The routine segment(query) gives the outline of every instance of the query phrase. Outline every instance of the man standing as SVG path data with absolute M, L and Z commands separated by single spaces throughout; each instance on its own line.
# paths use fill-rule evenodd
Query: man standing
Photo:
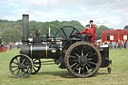
M 89 27 L 91 26 L 89 25 L 90 24 L 86 25 L 86 29 L 80 32 L 80 34 L 86 34 L 87 43 L 88 42 L 93 43 L 93 37 L 94 33 L 93 35 L 93 29 Z
M 93 25 L 93 20 L 89 20 L 91 21 L 89 22 L 91 26 L 91 27 L 93 30 L 94 35 L 93 38 L 93 42 L 95 45 L 96 41 L 96 28 L 94 24 Z

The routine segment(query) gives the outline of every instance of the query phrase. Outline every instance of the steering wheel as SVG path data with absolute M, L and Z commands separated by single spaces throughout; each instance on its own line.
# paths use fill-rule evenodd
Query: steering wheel
M 80 41 L 81 39 L 81 34 L 79 34 L 79 31 L 74 27 L 70 26 L 66 26 L 61 28 L 56 32 L 54 39 L 54 41 L 57 45 L 58 40 L 59 42 L 62 41 L 63 42 L 62 47 L 62 51 L 64 49 L 66 45 L 70 43 L 71 44 L 72 44 L 71 41 Z

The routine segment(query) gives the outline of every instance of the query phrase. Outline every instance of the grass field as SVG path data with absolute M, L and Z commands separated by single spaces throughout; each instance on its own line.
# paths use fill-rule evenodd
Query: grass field
M 13 57 L 18 54 L 19 54 L 17 49 L 13 49 L 15 50 L 9 50 L 5 53 L 0 53 L 0 85 L 128 85 L 128 49 L 120 49 L 110 50 L 110 59 L 112 59 L 113 63 L 111 67 L 112 67 L 112 73 L 110 74 L 108 74 L 106 68 L 100 68 L 98 72 L 93 77 L 85 78 L 76 78 L 69 73 L 66 69 L 59 69 L 57 65 L 53 64 L 54 65 L 42 65 L 41 69 L 40 70 L 37 74 L 33 75 L 31 75 L 27 78 L 21 79 L 14 78 L 9 71 L 9 63 L 12 58 Z

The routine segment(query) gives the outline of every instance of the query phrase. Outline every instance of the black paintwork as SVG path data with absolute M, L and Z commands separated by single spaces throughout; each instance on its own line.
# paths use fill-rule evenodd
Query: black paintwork
M 60 44 L 56 44 L 57 41 L 56 40 L 57 40 L 57 38 L 55 38 L 54 39 L 47 36 L 47 37 L 35 36 L 33 37 L 33 41 L 31 42 L 28 41 L 28 33 L 30 33 L 28 32 L 28 22 L 29 22 L 29 16 L 28 15 L 23 15 L 23 38 L 22 41 L 23 41 L 23 44 L 20 52 L 22 54 L 28 55 L 30 58 L 40 58 L 41 59 L 41 58 L 53 58 L 55 60 L 55 64 L 57 62 L 65 61 L 61 59 L 64 59 L 64 56 L 67 49 L 72 45 L 73 43 L 78 42 L 83 40 L 86 40 L 84 38 L 82 38 L 81 37 L 79 38 L 79 36 L 73 35 L 72 36 L 76 36 L 71 39 L 69 38 L 70 40 L 67 40 L 67 39 L 65 40 L 59 41 L 63 43 L 60 45 Z M 100 47 L 100 48 L 98 48 L 101 54 L 102 57 L 102 64 L 101 64 L 101 67 L 107 67 L 109 65 L 109 48 L 108 47 Z M 64 48 L 62 47 L 62 49 L 60 49 L 60 46 L 62 45 L 63 46 L 63 44 L 67 41 L 67 43 Z M 77 40 L 76 41 L 73 39 L 74 38 L 76 37 Z M 76 29 L 73 27 L 73 29 Z M 70 25 L 69 27 L 71 27 Z M 80 39 L 78 40 L 78 38 Z M 51 41 L 54 40 L 54 41 Z M 57 32 L 57 33 L 59 33 Z M 44 43 L 46 43 L 44 44 Z M 61 57 L 63 57 L 61 58 Z M 58 64 L 58 63 L 57 64 Z

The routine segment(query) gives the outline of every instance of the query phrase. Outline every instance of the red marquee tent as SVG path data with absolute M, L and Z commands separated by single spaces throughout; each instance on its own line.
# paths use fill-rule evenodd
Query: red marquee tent
M 121 41 L 122 40 L 123 41 L 128 40 L 128 30 L 116 29 L 118 30 L 105 30 L 101 31 L 101 35 L 102 43 L 106 41 L 111 41 L 109 42 L 116 41 L 116 43 L 119 39 Z

